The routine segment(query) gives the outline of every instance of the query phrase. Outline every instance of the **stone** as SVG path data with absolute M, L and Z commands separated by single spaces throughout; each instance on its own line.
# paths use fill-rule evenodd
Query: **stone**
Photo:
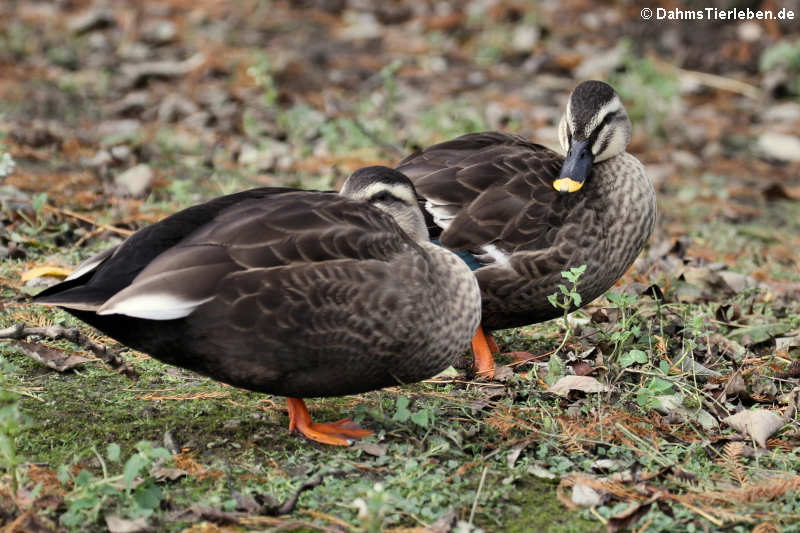
M 116 176 L 114 181 L 117 186 L 132 196 L 137 197 L 143 196 L 156 176 L 150 166 L 146 164 L 139 164 L 123 172 Z
M 101 123 L 97 126 L 96 133 L 102 146 L 107 146 L 119 144 L 121 142 L 132 139 L 141 131 L 141 121 L 134 119 L 122 119 L 118 120 L 106 121 Z
M 795 162 L 800 161 L 800 137 L 797 136 L 768 131 L 761 134 L 756 143 L 756 148 L 759 153 L 767 158 L 785 162 Z
M 141 32 L 142 39 L 147 42 L 158 45 L 166 44 L 172 42 L 175 38 L 177 34 L 177 29 L 174 23 L 169 20 L 161 19 L 163 20 L 150 20 L 145 23 Z
M 762 120 L 766 123 L 778 122 L 793 123 L 800 120 L 800 104 L 793 102 L 785 102 L 767 108 L 762 115 Z

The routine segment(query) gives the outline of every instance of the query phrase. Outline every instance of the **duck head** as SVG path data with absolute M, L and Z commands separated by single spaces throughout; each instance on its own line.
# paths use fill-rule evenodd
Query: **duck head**
M 553 183 L 553 187 L 561 193 L 573 193 L 581 188 L 590 171 L 593 164 L 623 153 L 631 137 L 631 123 L 626 111 L 614 89 L 604 82 L 592 80 L 580 83 L 572 92 L 567 104 L 566 111 L 559 124 L 558 130 L 560 143 L 566 154 L 565 160 L 558 178 Z
M 424 218 L 417 202 L 417 195 L 412 182 L 402 173 L 393 169 L 382 166 L 371 166 L 357 170 L 346 180 L 339 194 L 352 199 L 366 202 L 378 208 L 392 216 L 400 227 L 413 239 L 417 241 L 428 241 L 428 234 Z

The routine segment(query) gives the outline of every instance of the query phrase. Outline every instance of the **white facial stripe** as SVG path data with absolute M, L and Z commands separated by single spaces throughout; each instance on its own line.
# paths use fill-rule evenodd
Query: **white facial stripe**
M 416 199 L 409 187 L 398 184 L 372 183 L 358 192 L 357 196 L 363 199 L 367 199 L 381 192 L 385 191 L 402 200 L 411 205 L 416 204 Z
M 111 299 L 97 310 L 97 315 L 119 314 L 139 318 L 157 320 L 169 320 L 187 317 L 194 309 L 214 298 L 212 297 L 194 301 L 182 300 L 174 295 L 163 293 L 146 293 L 140 295 L 122 299 L 116 302 Z
M 559 143 L 565 155 L 569 148 L 569 141 L 567 131 L 567 119 L 565 114 L 561 119 L 558 126 L 558 135 Z
M 570 125 L 570 131 L 575 132 L 577 129 L 577 124 L 572 114 L 571 109 L 571 98 L 569 98 L 567 102 L 565 117 L 566 121 L 568 121 Z
M 615 94 L 614 98 L 602 106 L 594 115 L 585 128 L 584 133 L 585 138 L 589 138 L 594 130 L 605 118 L 609 113 L 616 112 L 622 109 L 622 105 L 618 97 Z
M 622 128 L 611 125 L 605 125 L 601 131 L 592 147 L 592 152 L 595 156 L 595 162 L 599 162 L 621 153 L 625 150 L 627 142 L 624 131 Z M 597 152 L 603 144 L 606 138 L 610 138 L 604 150 L 600 153 Z

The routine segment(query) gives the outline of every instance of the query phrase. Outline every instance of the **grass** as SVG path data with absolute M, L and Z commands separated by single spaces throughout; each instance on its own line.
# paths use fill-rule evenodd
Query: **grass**
M 367 442 L 379 445 L 377 449 L 335 449 L 318 446 L 288 433 L 286 415 L 280 400 L 228 387 L 128 351 L 125 357 L 141 376 L 135 383 L 96 361 L 60 375 L 23 356 L 10 342 L 0 342 L 0 355 L 15 368 L 4 373 L 4 389 L 12 391 L 27 424 L 13 439 L 20 461 L 4 461 L 2 469 L 18 473 L 23 486 L 64 493 L 65 504 L 49 514 L 69 529 L 102 530 L 105 515 L 143 518 L 160 530 L 178 531 L 189 525 L 173 512 L 197 504 L 234 512 L 237 506 L 236 494 L 267 495 L 279 501 L 289 497 L 303 481 L 320 472 L 341 471 L 299 498 L 299 515 L 318 525 L 344 522 L 358 532 L 429 524 L 452 509 L 465 529 L 525 531 L 535 527 L 548 531 L 596 531 L 600 524 L 632 503 L 610 501 L 590 511 L 565 512 L 554 489 L 577 475 L 597 476 L 599 458 L 623 473 L 636 464 L 643 473 L 675 468 L 685 477 L 665 475 L 657 485 L 679 497 L 760 484 L 799 466 L 788 435 L 754 457 L 726 457 L 724 448 L 708 444 L 708 437 L 721 431 L 704 429 L 699 412 L 708 409 L 707 380 L 682 370 L 676 358 L 693 352 L 711 332 L 707 326 L 708 304 L 658 305 L 641 298 L 610 295 L 607 310 L 619 309 L 626 316 L 606 326 L 593 343 L 609 354 L 620 353 L 618 366 L 611 357 L 605 380 L 617 391 L 612 402 L 600 397 L 576 397 L 569 401 L 547 395 L 536 378 L 514 375 L 504 388 L 477 385 L 427 383 L 310 403 L 316 419 L 331 420 L 346 414 L 377 432 Z M 557 320 L 548 324 L 511 331 L 499 337 L 506 351 L 556 348 L 565 333 Z M 787 526 L 791 523 L 779 517 L 797 514 L 797 501 L 784 494 L 767 509 L 756 499 L 711 518 L 732 524 L 753 523 L 754 516 L 768 516 Z M 654 507 L 645 515 L 653 528 L 686 531 L 715 523 L 676 503 L 668 508 Z M 27 323 L 73 323 L 63 312 L 9 303 L 1 327 L 23 319 Z M 670 350 L 673 367 L 659 359 L 656 336 L 678 315 L 687 321 L 687 331 Z M 684 422 L 670 426 L 652 417 L 665 397 L 679 393 Z M 756 374 L 782 391 L 789 384 L 769 378 L 787 365 L 761 358 L 747 382 L 756 385 Z M 162 481 L 156 471 L 161 466 L 176 466 L 190 473 L 174 481 Z M 800 326 L 796 312 L 777 321 L 790 328 Z M 23 265 L 5 262 L 2 275 L 8 277 Z M 59 477 L 42 485 L 42 471 L 60 472 Z M 136 471 L 124 485 L 126 465 L 133 460 Z M 574 336 L 585 337 L 588 328 L 578 320 Z M 723 429 L 723 442 L 738 442 Z M 575 354 L 582 340 L 567 343 Z M 73 351 L 67 342 L 55 342 L 54 346 Z M 635 351 L 646 355 L 627 359 L 625 355 Z
M 721 421 L 737 409 L 786 409 L 780 399 L 798 383 L 789 371 L 800 356 L 800 346 L 777 349 L 774 338 L 798 336 L 800 309 L 792 284 L 800 282 L 796 260 L 799 208 L 797 201 L 768 201 L 742 176 L 709 169 L 660 185 L 661 230 L 693 239 L 689 246 L 663 254 L 645 273 L 630 273 L 612 293 L 562 320 L 496 333 L 503 352 L 529 352 L 539 359 L 521 364 L 507 354 L 497 360 L 515 369 L 506 382 L 489 384 L 451 378 L 341 398 L 308 401 L 315 419 L 328 422 L 346 415 L 376 432 L 359 447 L 325 448 L 288 432 L 288 418 L 282 399 L 235 389 L 129 351 L 122 354 L 141 376 L 135 383 L 96 360 L 60 374 L 26 357 L 12 341 L 0 340 L 0 524 L 12 523 L 34 501 L 38 518 L 71 531 L 105 531 L 107 516 L 145 521 L 156 531 L 183 531 L 199 519 L 191 506 L 208 506 L 236 521 L 241 530 L 281 527 L 297 531 L 413 531 L 452 513 L 459 531 L 597 531 L 624 520 L 624 511 L 642 510 L 628 526 L 650 531 L 748 531 L 755 527 L 797 531 L 800 434 L 795 415 L 760 448 Z M 245 107 L 240 140 L 265 151 L 276 141 L 288 143 L 292 162 L 288 169 L 243 168 L 224 159 L 209 166 L 204 159 L 229 150 L 226 144 L 214 152 L 199 139 L 182 138 L 180 125 L 164 124 L 125 142 L 163 176 L 147 199 L 105 198 L 90 207 L 34 184 L 24 217 L 4 206 L 2 239 L 20 244 L 25 257 L 11 256 L 0 261 L 1 328 L 16 324 L 65 324 L 93 332 L 60 311 L 29 305 L 25 298 L 40 289 L 21 283 L 20 274 L 41 263 L 71 265 L 112 243 L 112 237 L 59 211 L 74 207 L 95 221 L 131 229 L 204 198 L 262 184 L 329 188 L 354 167 L 397 159 L 393 149 L 404 151 L 488 127 L 482 100 L 468 95 L 426 102 L 410 113 L 403 108 L 401 64 L 388 62 L 368 91 L 350 96 L 340 112 L 323 112 L 303 101 L 282 101 L 268 56 L 255 54 L 247 74 L 260 95 Z M 662 122 L 681 100 L 676 80 L 651 61 L 628 54 L 612 78 L 636 124 L 641 123 L 661 147 L 671 139 Z M 31 79 L 24 87 L 65 93 L 49 111 L 73 121 L 104 112 L 91 101 L 107 89 L 106 74 L 88 83 L 78 69 L 56 82 Z M 39 55 L 66 70 L 83 57 L 83 37 L 58 46 L 29 38 L 33 29 L 17 22 L 0 42 L 0 54 L 17 59 Z M 546 390 L 559 377 L 587 372 L 609 390 L 603 393 L 556 396 Z M 278 518 L 247 510 L 252 502 L 283 501 L 318 474 L 325 474 L 320 485 L 301 494 L 294 514 Z M 473 55 L 489 63 L 507 54 L 511 23 L 494 33 L 480 34 Z M 796 43 L 765 52 L 761 67 L 795 73 Z M 50 170 L 79 167 L 80 157 L 52 151 L 38 163 Z M 767 285 L 732 289 L 719 272 L 747 274 Z M 731 196 L 727 185 L 744 181 L 756 193 L 742 200 Z M 25 100 L 4 104 L 10 114 L 42 110 Z M 591 508 L 574 504 L 574 491 L 600 495 Z M 658 284 L 666 299 L 656 301 L 636 284 Z M 70 352 L 85 354 L 68 342 L 31 339 Z M 455 39 L 444 30 L 429 31 L 430 41 Z M 0 173 L 9 165 L 0 146 Z M 574 284 L 560 296 L 574 301 Z M 29 169 L 37 162 L 18 161 Z
M 800 328 L 798 304 L 755 289 L 723 295 L 710 291 L 714 281 L 664 269 L 651 279 L 665 289 L 667 304 L 643 295 L 612 293 L 591 308 L 562 320 L 500 333 L 498 339 L 505 352 L 557 353 L 547 363 L 522 365 L 502 387 L 470 383 L 418 384 L 355 396 L 309 402 L 317 420 L 333 420 L 346 414 L 377 433 L 366 441 L 378 448 L 326 449 L 287 432 L 287 415 L 281 400 L 231 388 L 128 351 L 124 356 L 141 375 L 136 383 L 95 361 L 61 375 L 27 358 L 10 342 L 0 340 L 0 356 L 4 362 L 4 438 L 14 446 L 0 465 L 2 491 L 15 482 L 36 494 L 62 494 L 63 504 L 42 510 L 42 516 L 72 530 L 103 530 L 106 516 L 143 519 L 158 530 L 178 531 L 190 525 L 179 512 L 197 504 L 232 512 L 242 505 L 236 494 L 285 500 L 316 473 L 339 471 L 300 497 L 295 517 L 307 523 L 299 529 L 346 524 L 354 532 L 427 525 L 453 510 L 463 530 L 596 531 L 605 522 L 636 503 L 624 482 L 605 486 L 605 500 L 589 510 L 563 508 L 582 475 L 596 480 L 608 471 L 596 463 L 603 459 L 622 475 L 636 470 L 654 476 L 647 486 L 672 497 L 647 509 L 640 521 L 654 530 L 691 531 L 723 524 L 735 531 L 769 519 L 789 529 L 800 508 L 790 492 L 763 497 L 768 487 L 799 467 L 794 424 L 772 438 L 769 450 L 753 452 L 718 420 L 738 402 L 771 408 L 793 383 L 779 377 L 800 354 L 796 347 L 779 356 L 770 349 L 772 338 Z M 27 244 L 25 260 L 4 259 L 0 272 L 5 309 L 0 328 L 16 323 L 81 325 L 62 312 L 24 304 L 25 295 L 35 290 L 20 284 L 19 275 L 35 264 L 50 262 L 57 256 L 67 265 L 104 246 L 94 239 L 89 250 L 60 251 L 57 240 L 75 221 L 61 221 L 42 207 L 49 199 L 41 194 L 33 198 L 33 211 L 15 225 L 14 236 Z M 773 218 L 789 218 L 797 206 L 781 201 L 761 217 L 736 226 L 703 223 L 706 212 L 685 213 L 687 222 L 696 217 L 695 241 L 721 252 L 734 244 L 742 252 L 735 261 L 746 273 L 770 256 L 761 228 Z M 191 180 L 174 180 L 139 209 L 156 216 L 236 185 L 235 177 L 200 191 Z M 607 394 L 558 398 L 544 391 L 559 376 L 574 373 L 585 351 L 597 377 L 613 391 Z M 718 394 L 737 369 L 745 377 L 746 391 L 729 398 Z M 736 505 L 703 506 L 704 498 L 719 492 Z M 177 468 L 185 474 L 173 482 L 159 477 L 161 467 Z M 797 282 L 797 273 L 768 264 L 776 275 Z M 723 377 L 709 379 L 698 371 L 708 366 Z M 72 352 L 76 348 L 61 340 L 50 345 Z M 742 351 L 725 352 L 731 342 Z M 561 298 L 574 298 L 567 287 Z

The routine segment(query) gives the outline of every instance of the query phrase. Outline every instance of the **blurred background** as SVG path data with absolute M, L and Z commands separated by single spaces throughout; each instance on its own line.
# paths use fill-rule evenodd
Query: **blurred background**
M 630 151 L 644 162 L 662 197 L 665 229 L 678 207 L 707 221 L 747 219 L 763 198 L 800 198 L 798 166 L 800 151 L 800 6 L 796 2 L 764 1 L 695 2 L 653 1 L 653 19 L 644 21 L 640 3 L 627 2 L 470 0 L 466 1 L 269 0 L 61 1 L 4 0 L 0 5 L 0 132 L 3 148 L 2 205 L 67 207 L 130 230 L 182 205 L 243 188 L 268 184 L 331 189 L 357 167 L 376 163 L 391 164 L 417 148 L 472 131 L 501 128 L 557 148 L 555 128 L 570 90 L 579 80 L 594 78 L 610 81 L 620 93 L 635 125 Z M 794 9 L 792 21 L 658 20 L 658 11 L 701 10 L 709 6 L 771 11 Z M 78 228 L 62 240 L 70 244 L 92 228 Z M 14 218 L 4 209 L 5 223 Z

